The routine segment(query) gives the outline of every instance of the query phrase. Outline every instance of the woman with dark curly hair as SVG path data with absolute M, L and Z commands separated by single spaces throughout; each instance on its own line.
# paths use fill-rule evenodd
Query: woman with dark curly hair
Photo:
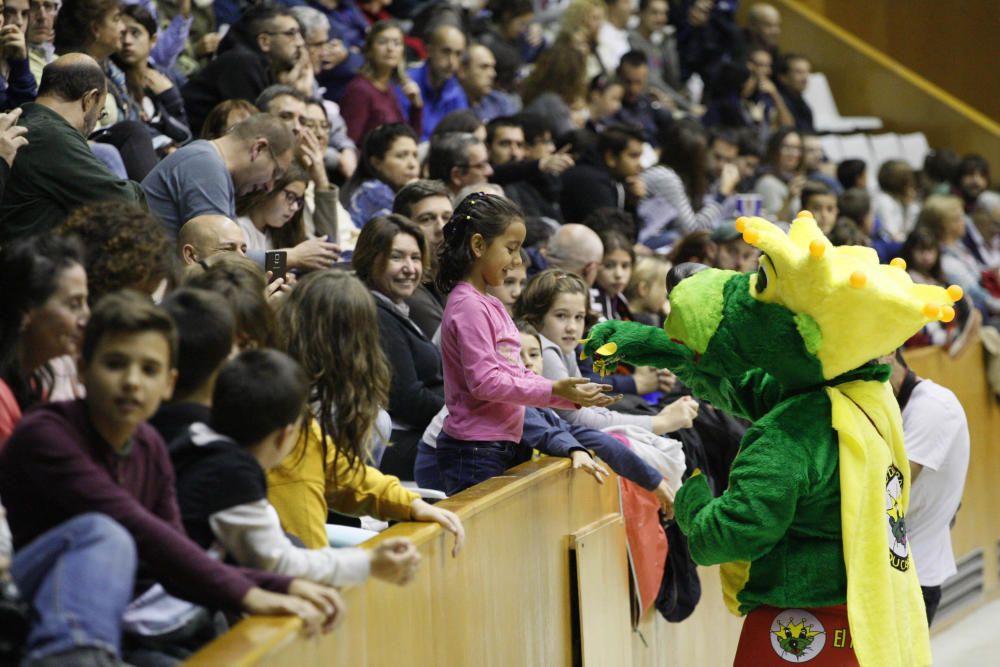
M 84 266 L 88 275 L 89 301 L 91 305 L 95 304 L 106 294 L 125 288 L 132 288 L 152 295 L 159 290 L 164 281 L 174 278 L 178 261 L 173 248 L 161 225 L 151 214 L 134 204 L 117 201 L 109 201 L 77 208 L 56 231 L 60 236 L 79 239 L 84 249 Z

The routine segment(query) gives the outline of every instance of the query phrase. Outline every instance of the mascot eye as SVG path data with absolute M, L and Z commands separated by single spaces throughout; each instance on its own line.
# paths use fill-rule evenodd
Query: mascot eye
M 756 276 L 756 282 L 755 289 L 758 294 L 766 290 L 768 283 L 768 279 L 766 271 L 762 264 L 758 269 Z

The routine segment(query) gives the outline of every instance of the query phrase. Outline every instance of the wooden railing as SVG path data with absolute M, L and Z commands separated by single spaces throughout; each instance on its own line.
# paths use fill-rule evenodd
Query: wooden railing
M 1000 126 L 995 118 L 988 117 L 823 16 L 795 0 L 769 0 L 782 14 L 781 50 L 808 55 L 816 70 L 826 73 L 842 115 L 873 115 L 884 119 L 885 131 L 925 133 L 932 147 L 952 149 L 961 154 L 972 152 L 984 155 L 992 165 L 1000 164 Z M 948 53 L 948 61 L 960 69 L 963 63 L 954 61 L 945 45 L 940 45 L 939 54 Z M 907 3 L 892 3 L 900 13 L 912 11 Z M 960 5 L 949 3 L 950 11 L 961 11 Z M 927 49 L 939 48 L 928 44 Z
M 655 612 L 646 615 L 633 633 L 630 626 L 627 564 L 615 480 L 599 485 L 582 473 L 571 471 L 565 459 L 548 458 L 525 464 L 441 503 L 461 516 L 469 535 L 465 551 L 455 560 L 450 555 L 450 539 L 436 525 L 407 523 L 394 526 L 369 543 L 369 547 L 390 536 L 407 536 L 415 542 L 424 558 L 420 573 L 411 585 L 401 588 L 373 580 L 344 594 L 349 607 L 346 623 L 332 635 L 308 640 L 299 635 L 299 621 L 288 618 L 255 618 L 244 621 L 189 661 L 190 665 L 207 667 L 260 665 L 333 666 L 552 666 L 572 664 L 575 649 L 585 665 L 687 666 L 731 664 L 742 621 L 724 610 L 716 568 L 702 568 L 703 599 L 693 615 L 682 624 L 668 624 Z M 1000 411 L 983 378 L 983 348 L 977 344 L 956 360 L 935 347 L 918 350 L 906 356 L 918 373 L 954 390 L 967 411 L 972 437 L 971 463 L 963 504 L 954 533 L 956 555 L 984 547 L 988 563 L 997 563 L 996 543 L 1000 535 L 991 483 L 1000 477 Z M 986 580 L 987 593 L 999 586 L 992 566 Z M 570 551 L 575 548 L 576 578 L 571 576 Z M 579 616 L 572 612 L 571 593 L 579 600 Z M 582 642 L 574 642 L 574 628 L 582 629 Z

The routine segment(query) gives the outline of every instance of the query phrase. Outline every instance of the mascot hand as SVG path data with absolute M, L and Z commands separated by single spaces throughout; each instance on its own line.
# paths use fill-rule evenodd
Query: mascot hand
M 596 325 L 590 330 L 588 338 L 583 341 L 582 358 L 589 356 L 593 357 L 595 361 L 595 370 L 600 371 L 599 365 L 612 368 L 627 357 L 628 340 L 634 338 L 627 335 L 629 330 L 635 327 L 635 323 L 613 320 L 609 320 Z

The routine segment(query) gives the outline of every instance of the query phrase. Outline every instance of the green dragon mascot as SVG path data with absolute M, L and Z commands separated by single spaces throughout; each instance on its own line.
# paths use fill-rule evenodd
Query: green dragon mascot
M 720 564 L 725 601 L 732 612 L 746 616 L 735 665 L 759 665 L 809 662 L 813 665 L 858 665 L 877 667 L 912 667 L 931 663 L 925 611 L 905 532 L 910 480 L 899 409 L 887 381 L 891 369 L 871 361 L 894 350 L 930 320 L 952 320 L 961 289 L 913 284 L 901 259 L 882 266 L 872 248 L 831 245 L 808 212 L 802 212 L 786 233 L 762 218 L 740 218 L 736 223 L 745 241 L 763 251 L 755 275 L 706 268 L 679 283 L 670 294 L 671 313 L 662 329 L 631 322 L 609 321 L 592 328 L 583 353 L 594 356 L 597 368 L 609 368 L 621 361 L 670 369 L 700 398 L 751 423 L 730 471 L 728 490 L 714 498 L 704 477 L 696 472 L 682 485 L 675 499 L 676 520 L 687 537 L 694 560 L 703 565 Z

